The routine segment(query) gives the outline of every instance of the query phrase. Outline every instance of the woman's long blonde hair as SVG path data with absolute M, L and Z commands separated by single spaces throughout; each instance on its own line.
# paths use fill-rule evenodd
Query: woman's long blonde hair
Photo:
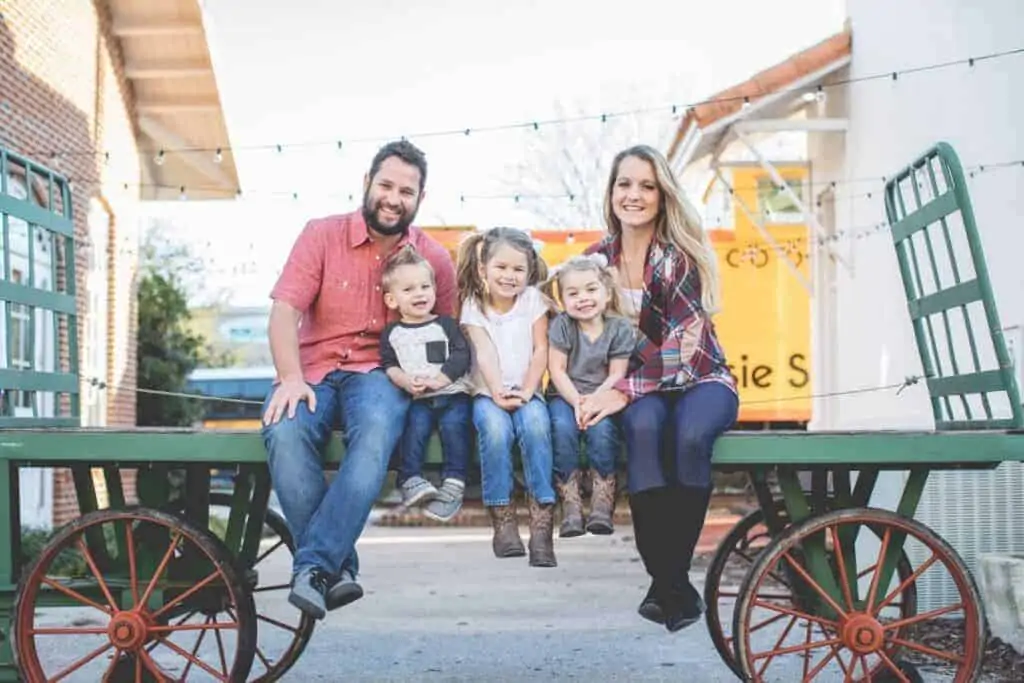
M 700 215 L 687 198 L 664 156 L 651 146 L 640 144 L 620 151 L 613 160 L 604 198 L 604 211 L 607 228 L 611 235 L 618 237 L 622 231 L 622 227 L 612 208 L 612 195 L 621 162 L 628 157 L 635 157 L 651 164 L 658 184 L 660 199 L 654 237 L 663 243 L 669 243 L 687 255 L 697 267 L 701 284 L 701 305 L 708 314 L 716 313 L 719 302 L 719 278 L 717 257 L 708 235 L 702 226 Z

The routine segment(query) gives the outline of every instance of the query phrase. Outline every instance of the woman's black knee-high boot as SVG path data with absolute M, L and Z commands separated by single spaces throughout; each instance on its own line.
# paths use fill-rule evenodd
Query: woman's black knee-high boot
M 700 620 L 705 610 L 705 604 L 700 594 L 688 579 L 694 553 L 704 525 L 713 489 L 687 486 L 677 486 L 672 488 L 669 502 L 670 538 L 667 544 L 670 549 L 670 555 L 666 560 L 671 578 L 664 603 L 664 624 L 670 632 L 675 632 Z
M 652 580 L 649 590 L 638 608 L 639 615 L 657 624 L 665 624 L 666 602 L 669 596 L 673 575 L 671 531 L 673 523 L 669 506 L 672 502 L 672 491 L 667 486 L 628 495 L 636 546 L 646 570 Z

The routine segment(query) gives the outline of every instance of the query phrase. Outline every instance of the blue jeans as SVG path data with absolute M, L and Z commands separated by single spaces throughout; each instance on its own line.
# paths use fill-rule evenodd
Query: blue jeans
M 293 573 L 315 566 L 335 577 L 344 568 L 358 574 L 358 559 L 355 546 L 385 479 L 388 461 L 404 428 L 409 402 L 407 394 L 393 384 L 381 369 L 366 373 L 334 371 L 312 388 L 317 400 L 315 413 L 311 412 L 306 402 L 300 403 L 293 418 L 283 417 L 278 423 L 262 427 L 273 487 L 293 535 L 296 551 L 293 560 Z M 326 485 L 323 468 L 323 454 L 336 425 L 344 430 L 345 456 L 330 487 Z
M 714 441 L 734 424 L 738 413 L 738 397 L 727 386 L 713 382 L 698 384 L 687 390 L 659 392 L 646 395 L 634 401 L 623 411 L 622 421 L 627 453 L 628 490 L 631 494 L 662 487 L 674 483 L 705 489 L 712 487 L 711 464 Z
M 513 443 L 517 444 L 521 455 L 526 486 L 530 495 L 540 504 L 555 503 L 555 496 L 552 479 L 553 457 L 549 416 L 543 399 L 536 395 L 526 404 L 511 412 L 502 409 L 487 396 L 477 396 L 473 402 L 473 422 L 477 435 L 477 443 L 481 466 L 482 497 L 484 505 L 488 507 L 509 505 L 513 491 L 513 466 L 512 451 Z
M 399 443 L 399 465 L 397 482 L 400 486 L 409 477 L 421 475 L 429 441 L 436 424 L 440 437 L 443 456 L 441 479 L 452 478 L 465 482 L 472 443 L 470 431 L 472 400 L 467 394 L 459 393 L 418 399 L 411 402 L 404 432 Z
M 580 467 L 580 454 L 579 447 L 582 436 L 590 466 L 596 470 L 600 476 L 606 477 L 615 472 L 616 458 L 622 442 L 616 415 L 607 417 L 582 432 L 577 426 L 573 407 L 559 395 L 549 399 L 548 407 L 551 423 L 555 473 L 561 481 L 567 480 L 570 475 Z

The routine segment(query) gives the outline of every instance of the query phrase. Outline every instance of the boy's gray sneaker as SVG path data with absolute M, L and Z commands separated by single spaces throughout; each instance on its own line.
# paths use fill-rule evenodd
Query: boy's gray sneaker
M 337 581 L 327 590 L 325 601 L 327 611 L 330 611 L 337 609 L 353 602 L 363 597 L 363 589 L 350 571 L 344 570 Z
M 327 592 L 330 580 L 327 574 L 317 568 L 302 569 L 292 578 L 292 585 L 288 600 L 292 605 L 316 619 L 322 619 L 326 613 L 325 596 Z
M 402 503 L 404 507 L 411 507 L 425 500 L 429 500 L 435 498 L 438 494 L 438 490 L 427 480 L 420 476 L 412 476 L 401 484 L 400 489 L 402 497 Z
M 448 522 L 458 513 L 462 506 L 465 487 L 464 481 L 452 478 L 446 478 L 443 482 L 436 497 L 428 503 L 423 510 L 424 515 L 439 522 Z

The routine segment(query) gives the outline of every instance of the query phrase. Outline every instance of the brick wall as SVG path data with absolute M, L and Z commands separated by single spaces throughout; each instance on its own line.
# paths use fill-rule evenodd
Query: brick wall
M 134 426 L 136 370 L 135 355 L 136 318 L 133 287 L 137 261 L 137 187 L 122 185 L 139 179 L 139 163 L 133 126 L 132 98 L 116 39 L 112 38 L 104 3 L 81 0 L 9 0 L 0 6 L 0 144 L 53 168 L 73 180 L 73 207 L 76 242 L 76 281 L 79 285 L 78 310 L 78 339 L 85 344 L 84 323 L 89 299 L 85 287 L 89 259 L 89 213 L 97 204 L 109 214 L 108 249 L 108 355 L 103 374 L 108 384 L 108 425 Z M 69 472 L 56 471 L 54 486 L 54 524 L 60 524 L 77 515 L 77 504 Z M 127 493 L 134 498 L 134 478 L 126 482 Z M 88 150 L 103 150 L 110 156 L 82 154 Z M 85 357 L 84 348 L 77 354 L 81 362 Z

